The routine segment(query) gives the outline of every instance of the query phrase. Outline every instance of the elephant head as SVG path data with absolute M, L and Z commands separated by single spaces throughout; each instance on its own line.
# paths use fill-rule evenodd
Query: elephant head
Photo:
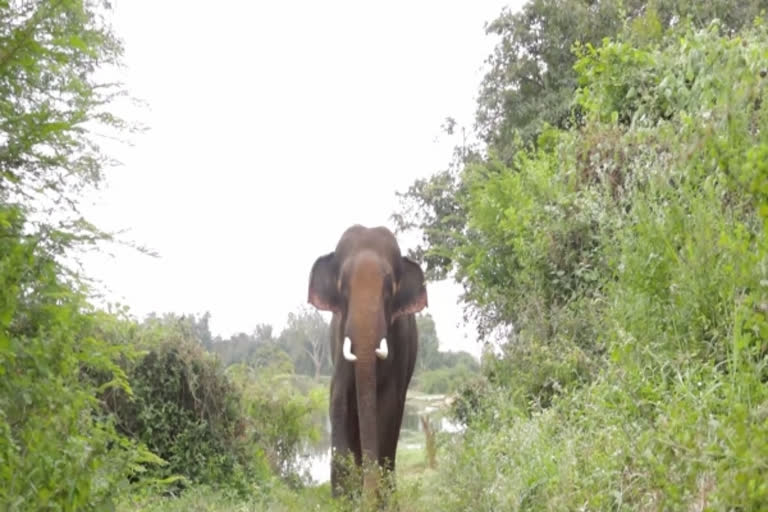
M 386 368 L 387 359 L 393 357 L 390 352 L 396 348 L 388 344 L 387 336 L 391 326 L 399 317 L 416 313 L 428 305 L 423 272 L 418 264 L 402 255 L 394 235 L 385 227 L 369 228 L 355 225 L 345 231 L 333 252 L 319 257 L 313 265 L 309 279 L 308 301 L 318 309 L 333 312 L 340 320 L 343 342 L 341 351 L 343 355 L 334 364 L 354 364 L 362 459 L 376 462 L 379 456 L 376 419 L 377 381 L 377 360 L 382 360 L 379 368 Z M 364 479 L 364 488 L 375 487 L 375 479 L 366 471 Z M 400 343 L 408 340 L 392 339 L 390 343 Z

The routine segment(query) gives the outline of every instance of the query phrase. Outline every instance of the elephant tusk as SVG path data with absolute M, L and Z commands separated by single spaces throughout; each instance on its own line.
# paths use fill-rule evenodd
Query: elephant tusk
M 352 362 L 356 361 L 357 357 L 352 353 L 351 348 L 351 341 L 349 337 L 346 337 L 343 344 L 343 355 L 346 360 Z
M 386 338 L 382 338 L 379 348 L 375 350 L 376 356 L 383 360 L 387 358 L 388 356 L 388 347 Z

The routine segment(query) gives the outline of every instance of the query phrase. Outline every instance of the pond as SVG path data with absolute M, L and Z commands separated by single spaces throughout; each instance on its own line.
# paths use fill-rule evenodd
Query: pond
M 420 415 L 428 415 L 433 428 L 437 431 L 454 433 L 461 430 L 462 426 L 444 416 L 448 406 L 447 397 L 443 395 L 429 395 L 409 391 L 405 409 L 398 449 L 422 449 L 425 441 Z M 299 456 L 297 462 L 301 472 L 314 484 L 321 484 L 330 480 L 330 432 L 331 428 L 329 416 L 324 417 L 325 425 L 321 439 L 314 443 L 306 445 Z

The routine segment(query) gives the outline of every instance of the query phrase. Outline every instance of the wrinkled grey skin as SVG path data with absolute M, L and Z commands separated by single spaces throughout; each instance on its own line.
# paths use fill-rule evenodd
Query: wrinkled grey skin
M 320 257 L 314 263 L 310 276 L 308 301 L 320 310 L 332 311 L 331 342 L 334 367 L 330 395 L 330 408 L 332 447 L 334 458 L 331 469 L 331 481 L 334 497 L 351 490 L 336 456 L 344 457 L 351 453 L 358 467 L 365 461 L 375 461 L 382 468 L 394 471 L 396 450 L 404 409 L 407 389 L 413 374 L 417 352 L 418 336 L 414 314 L 428 305 L 423 273 L 419 265 L 402 255 L 394 235 L 384 227 L 371 228 L 355 225 L 345 231 L 333 252 Z M 363 491 L 376 492 L 378 484 L 375 472 L 364 471 Z M 356 361 L 348 361 L 341 352 L 345 337 L 349 337 Z M 389 354 L 384 360 L 376 356 L 375 351 L 386 336 Z

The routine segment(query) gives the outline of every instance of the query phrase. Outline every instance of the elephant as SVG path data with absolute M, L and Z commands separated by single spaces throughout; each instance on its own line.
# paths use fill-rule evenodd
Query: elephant
M 405 404 L 407 390 L 414 370 L 418 347 L 418 335 L 415 314 L 428 306 L 424 274 L 418 263 L 402 255 L 394 233 L 382 226 L 370 228 L 355 224 L 343 233 L 333 252 L 318 257 L 311 268 L 307 301 L 319 310 L 332 312 L 330 340 L 334 368 L 330 388 L 331 447 L 332 451 L 331 474 L 332 497 L 336 497 L 354 490 L 338 458 L 353 455 L 356 467 L 363 469 L 362 489 L 364 497 L 376 496 L 380 494 L 379 468 L 394 473 L 396 450 Z

